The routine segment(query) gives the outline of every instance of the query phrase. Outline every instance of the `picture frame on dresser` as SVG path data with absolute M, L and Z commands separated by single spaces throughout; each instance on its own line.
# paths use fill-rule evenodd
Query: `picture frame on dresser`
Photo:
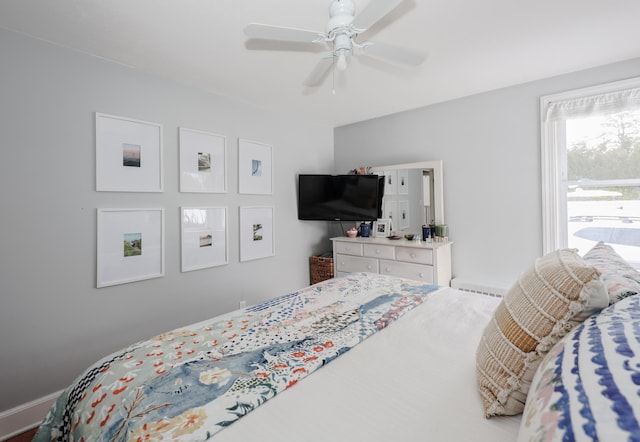
M 373 233 L 372 237 L 382 238 L 390 236 L 391 228 L 391 219 L 378 219 L 374 225 Z
M 96 138 L 96 191 L 133 192 L 163 192 L 162 124 L 95 112 Z

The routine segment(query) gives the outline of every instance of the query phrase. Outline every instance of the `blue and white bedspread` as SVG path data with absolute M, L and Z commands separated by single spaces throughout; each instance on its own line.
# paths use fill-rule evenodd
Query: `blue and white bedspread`
M 640 295 L 634 295 L 611 305 L 600 313 L 593 315 L 554 346 L 542 362 L 533 380 L 523 415 L 518 441 L 640 441 Z
M 210 439 L 214 434 L 383 328 L 426 300 L 439 287 L 414 281 L 363 273 L 330 280 L 252 307 L 159 335 L 104 358 L 86 371 L 60 396 L 46 417 L 34 440 L 107 441 L 202 441 Z

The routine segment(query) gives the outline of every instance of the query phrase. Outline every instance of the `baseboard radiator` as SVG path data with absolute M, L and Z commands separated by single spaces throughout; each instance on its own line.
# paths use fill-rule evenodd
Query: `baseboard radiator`
M 508 288 L 502 284 L 471 281 L 455 277 L 451 282 L 451 287 L 455 289 L 496 297 L 502 297 Z

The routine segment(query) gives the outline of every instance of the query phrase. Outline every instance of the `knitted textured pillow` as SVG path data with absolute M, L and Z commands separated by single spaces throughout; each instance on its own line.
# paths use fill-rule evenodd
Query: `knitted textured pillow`
M 554 344 L 573 328 L 592 314 L 607 306 L 609 301 L 607 293 L 598 271 L 584 262 L 575 249 L 561 249 L 536 260 L 533 267 L 520 276 L 519 280 L 505 295 L 485 329 L 477 350 L 476 367 L 478 387 L 482 398 L 486 418 L 497 415 L 514 415 L 522 412 L 531 381 L 542 358 Z
M 640 293 L 640 272 L 627 263 L 611 246 L 600 241 L 588 252 L 582 257 L 587 264 L 596 268 L 601 274 L 601 278 L 608 292 L 610 305 L 627 297 Z

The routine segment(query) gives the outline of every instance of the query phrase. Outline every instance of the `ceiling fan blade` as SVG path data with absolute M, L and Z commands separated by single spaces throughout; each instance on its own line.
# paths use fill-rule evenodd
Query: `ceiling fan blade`
M 324 79 L 333 66 L 333 56 L 331 55 L 321 59 L 306 79 L 303 85 L 311 87 L 317 86 L 322 83 Z
M 410 66 L 417 66 L 423 63 L 426 58 L 426 54 L 416 51 L 396 46 L 385 44 L 371 42 L 363 48 L 363 55 L 378 59 L 384 61 Z
M 324 35 L 319 32 L 302 29 L 276 26 L 254 23 L 250 23 L 244 28 L 244 32 L 248 37 L 253 38 L 284 41 L 306 43 L 319 42 L 324 40 Z
M 353 27 L 361 31 L 367 30 L 404 1 L 405 0 L 371 0 L 369 4 L 358 14 L 357 14 L 352 23 Z

